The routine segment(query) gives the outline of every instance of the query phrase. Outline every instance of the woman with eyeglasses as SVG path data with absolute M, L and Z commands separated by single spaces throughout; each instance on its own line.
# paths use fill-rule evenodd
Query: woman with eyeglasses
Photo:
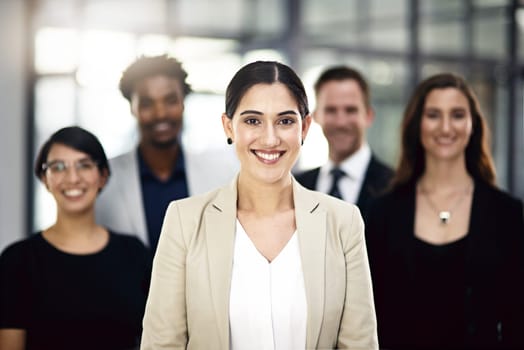
M 95 223 L 94 205 L 98 195 L 106 183 L 110 174 L 108 162 L 102 146 L 95 136 L 80 127 L 67 127 L 56 132 L 45 142 L 38 155 L 35 166 L 35 173 L 55 199 L 57 208 L 56 222 L 48 228 L 8 247 L 0 257 L 0 349 L 132 349 L 138 346 L 150 272 L 150 253 L 140 241 L 132 236 L 115 233 Z

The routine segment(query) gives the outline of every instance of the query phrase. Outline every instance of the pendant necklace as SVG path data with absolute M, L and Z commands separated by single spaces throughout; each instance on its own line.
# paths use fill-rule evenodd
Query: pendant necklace
M 447 210 L 439 210 L 435 204 L 430 197 L 426 190 L 421 185 L 420 188 L 421 194 L 426 198 L 427 202 L 432 209 L 434 211 L 437 213 L 440 221 L 440 224 L 444 225 L 448 224 L 451 218 L 452 212 L 461 204 L 463 200 L 470 191 L 472 185 L 467 187 L 467 189 L 460 196 L 451 208 Z

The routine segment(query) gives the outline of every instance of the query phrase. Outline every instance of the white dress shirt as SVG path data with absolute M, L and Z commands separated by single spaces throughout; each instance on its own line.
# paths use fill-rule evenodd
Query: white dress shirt
M 230 349 L 235 350 L 264 350 L 305 349 L 306 341 L 307 307 L 303 274 L 297 234 L 295 232 L 277 257 L 270 263 L 257 249 L 237 219 L 230 298 L 229 312 L 230 324 Z
M 368 144 L 364 143 L 360 149 L 337 166 L 347 174 L 338 181 L 338 186 L 343 199 L 348 202 L 356 204 L 365 176 L 371 157 L 371 150 Z M 328 193 L 332 185 L 333 177 L 330 172 L 336 165 L 330 160 L 325 164 L 320 169 L 316 186 L 316 190 L 324 193 Z

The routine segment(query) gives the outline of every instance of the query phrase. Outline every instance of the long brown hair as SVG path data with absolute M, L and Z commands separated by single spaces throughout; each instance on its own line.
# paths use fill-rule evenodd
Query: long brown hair
M 472 133 L 465 151 L 466 169 L 473 178 L 495 185 L 496 179 L 495 169 L 489 146 L 489 129 L 483 116 L 476 96 L 463 78 L 451 73 L 442 73 L 430 77 L 420 83 L 416 88 L 408 103 L 403 116 L 401 142 L 401 153 L 396 173 L 392 183 L 392 188 L 417 180 L 425 170 L 425 154 L 420 137 L 420 128 L 426 99 L 429 93 L 435 89 L 454 88 L 460 90 L 468 100 L 472 121 Z

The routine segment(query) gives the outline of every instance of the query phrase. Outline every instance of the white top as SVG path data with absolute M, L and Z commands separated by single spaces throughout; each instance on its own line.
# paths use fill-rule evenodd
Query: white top
M 305 349 L 306 342 L 307 306 L 299 246 L 296 231 L 277 257 L 270 263 L 257 249 L 237 219 L 230 298 L 229 312 L 230 326 L 230 350 L 264 350 Z
M 352 155 L 339 164 L 339 168 L 344 171 L 347 175 L 340 178 L 338 184 L 342 197 L 345 201 L 356 204 L 365 176 L 371 157 L 371 150 L 368 144 L 364 143 L 360 149 Z M 333 177 L 330 172 L 336 165 L 330 160 L 325 164 L 320 169 L 316 186 L 316 190 L 324 193 L 328 193 L 332 185 Z

